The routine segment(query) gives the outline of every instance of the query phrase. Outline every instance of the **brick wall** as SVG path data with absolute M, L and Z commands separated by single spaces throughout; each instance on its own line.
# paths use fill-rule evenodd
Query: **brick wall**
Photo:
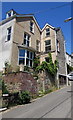
M 32 75 L 30 73 L 26 72 L 19 72 L 17 73 L 12 73 L 4 75 L 3 78 L 8 90 L 11 92 L 18 92 L 23 90 L 27 90 L 33 94 L 37 93 L 37 81 L 35 80 L 34 79 Z

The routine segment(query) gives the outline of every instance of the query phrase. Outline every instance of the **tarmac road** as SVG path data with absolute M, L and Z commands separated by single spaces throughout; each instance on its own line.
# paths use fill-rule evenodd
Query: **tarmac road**
M 32 103 L 21 106 L 19 106 L 10 110 L 6 111 L 8 112 L 3 112 L 2 117 L 3 118 L 56 118 L 55 120 L 57 120 L 57 118 L 67 118 L 71 118 L 71 102 L 72 104 L 71 99 L 72 95 L 70 94 L 72 93 L 71 88 L 72 87 L 68 86 L 56 91 L 44 96 L 45 97 L 39 98 L 33 102 Z

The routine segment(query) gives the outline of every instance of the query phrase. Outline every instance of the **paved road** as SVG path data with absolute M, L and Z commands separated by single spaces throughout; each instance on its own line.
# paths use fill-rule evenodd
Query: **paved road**
M 7 112 L 4 112 L 2 115 L 3 118 L 71 118 L 71 87 L 69 86 L 70 87 L 66 87 L 64 88 L 49 94 L 41 98 L 36 100 L 36 101 L 29 104 L 23 105 L 25 106 L 18 106 L 18 107 L 11 110 Z

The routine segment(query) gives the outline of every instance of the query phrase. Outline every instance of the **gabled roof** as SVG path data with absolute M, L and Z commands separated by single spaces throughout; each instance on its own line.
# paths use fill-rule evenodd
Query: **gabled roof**
M 40 32 L 41 32 L 41 30 L 35 18 L 32 14 L 24 14 L 26 15 L 22 14 L 17 14 L 12 16 L 8 18 L 7 18 L 0 22 L 0 26 L 1 25 L 15 18 L 21 18 L 32 17 Z
M 47 26 L 53 29 L 54 29 L 56 28 L 52 26 L 47 23 L 46 23 L 44 27 L 43 27 L 41 31 L 43 31 Z

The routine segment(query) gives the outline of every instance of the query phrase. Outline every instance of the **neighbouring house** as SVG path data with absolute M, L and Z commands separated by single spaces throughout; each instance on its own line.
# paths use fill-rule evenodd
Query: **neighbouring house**
M 73 52 L 71 55 L 71 65 L 73 68 Z
M 12 66 L 15 71 L 16 67 L 21 65 L 22 64 L 31 68 L 33 68 L 33 63 L 34 55 L 37 54 L 40 56 L 40 63 L 42 63 L 42 61 L 49 61 L 48 53 L 51 52 L 52 56 L 53 62 L 57 59 L 59 63 L 58 73 L 57 74 L 58 78 L 56 79 L 60 79 L 61 84 L 62 82 L 62 81 L 66 83 L 66 78 L 67 70 L 66 65 L 65 42 L 63 34 L 61 28 L 56 28 L 52 26 L 47 23 L 43 28 L 44 29 L 40 29 L 40 28 L 35 18 L 32 14 L 26 14 L 24 15 L 16 13 L 13 9 L 6 13 L 6 19 L 1 22 L 0 25 L 0 33 L 1 35 L 0 40 L 0 44 L 2 45 L 0 48 L 0 70 L 3 70 L 5 61 L 9 61 L 9 62 Z
M 71 55 L 66 52 L 66 62 L 70 67 L 72 64 L 71 59 Z
M 67 70 L 67 74 L 68 74 L 72 71 L 73 63 L 73 54 L 70 54 L 66 52 L 66 58 Z

